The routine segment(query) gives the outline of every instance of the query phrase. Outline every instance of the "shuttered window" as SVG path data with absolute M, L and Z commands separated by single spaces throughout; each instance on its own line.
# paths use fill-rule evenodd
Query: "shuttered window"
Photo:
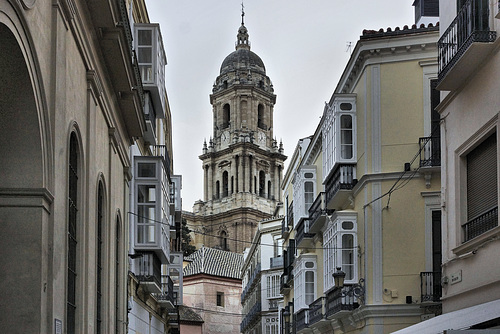
M 464 226 L 465 242 L 477 236 L 498 225 L 498 194 L 497 171 L 497 144 L 496 133 L 491 135 L 466 156 L 467 180 L 467 221 Z

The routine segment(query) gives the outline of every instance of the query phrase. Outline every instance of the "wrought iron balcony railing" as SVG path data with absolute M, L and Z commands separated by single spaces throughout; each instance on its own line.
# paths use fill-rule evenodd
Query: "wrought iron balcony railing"
M 283 267 L 284 262 L 283 257 L 279 256 L 280 257 L 274 257 L 270 259 L 270 265 L 271 269 L 273 269 Z
M 309 325 L 312 325 L 320 321 L 325 318 L 326 314 L 326 297 L 322 296 L 309 305 Z
M 488 211 L 470 220 L 462 226 L 464 234 L 464 243 L 494 228 L 498 226 L 498 205 Z
M 420 272 L 421 284 L 421 303 L 428 302 L 439 302 L 442 295 L 441 282 L 441 272 Z
M 281 234 L 283 239 L 286 239 L 284 238 L 288 237 L 290 230 L 287 224 L 287 221 L 286 217 L 284 217 L 281 222 Z
M 431 136 L 429 137 L 423 137 L 419 139 L 420 153 L 420 167 L 434 167 L 440 166 L 441 151 L 440 146 L 440 136 Z
M 290 274 L 285 274 L 285 273 L 280 276 L 280 293 L 283 293 L 281 294 L 288 292 L 291 288 L 290 283 L 293 278 L 293 276 L 290 272 Z
M 261 265 L 259 262 L 256 267 L 253 271 L 249 278 L 248 282 L 243 291 L 241 297 L 241 302 L 243 303 L 248 292 L 249 292 L 256 281 L 256 278 L 260 275 L 261 269 Z
M 296 330 L 299 331 L 307 327 L 308 327 L 309 321 L 308 316 L 309 318 L 309 309 L 301 309 L 296 315 Z
M 133 40 L 131 27 L 129 19 L 129 15 L 126 4 L 124 0 L 117 0 L 119 6 L 120 12 L 120 20 L 119 25 L 123 27 L 126 38 L 126 47 L 130 50 L 132 59 L 132 65 L 135 79 L 137 86 L 133 88 L 138 91 L 141 103 L 141 106 L 144 106 L 144 91 L 136 53 L 133 49 Z
M 355 173 L 355 165 L 351 165 L 341 164 L 336 169 L 327 181 L 325 186 L 326 194 L 326 200 L 328 204 L 340 190 L 352 190 L 357 181 L 354 177 Z
M 293 211 L 294 213 L 293 206 L 293 202 L 291 202 L 288 207 L 287 212 L 287 218 L 288 226 L 293 226 L 294 218 L 294 216 Z
M 146 286 L 145 290 L 151 293 L 161 292 L 161 263 L 159 259 L 155 253 L 149 252 L 151 253 L 140 253 L 140 255 L 137 259 L 138 263 L 136 275 L 140 283 Z
M 169 276 L 163 275 L 162 276 L 161 293 L 155 294 L 154 296 L 157 301 L 161 304 L 165 303 L 166 304 L 170 305 L 170 308 L 174 308 L 176 304 L 176 299 L 174 293 L 174 286 L 173 282 Z
M 166 145 L 155 145 L 151 147 L 152 149 L 152 155 L 162 157 L 162 161 L 165 170 L 169 179 L 170 179 L 170 159 Z
M 490 31 L 489 22 L 489 6 L 487 0 L 467 0 L 459 11 L 456 17 L 438 41 L 439 55 L 439 70 L 438 79 L 441 81 L 469 47 L 472 43 L 479 42 L 493 43 L 496 38 L 496 31 Z
M 310 231 L 316 232 L 320 230 L 323 225 L 326 218 L 326 215 L 331 214 L 333 210 L 326 209 L 326 192 L 320 192 L 317 197 L 309 209 Z
M 301 219 L 297 227 L 296 228 L 296 236 L 295 238 L 297 247 L 299 247 L 304 239 L 311 238 L 315 237 L 313 233 L 309 233 L 310 220 L 308 219 Z
M 243 319 L 240 325 L 240 332 L 244 332 L 244 331 L 250 324 L 254 322 L 260 313 L 262 309 L 260 300 L 259 302 L 258 300 L 253 306 L 248 313 Z
M 359 307 L 359 305 L 355 296 L 346 292 L 349 290 L 349 286 L 345 286 L 341 289 L 337 288 L 329 292 L 326 297 L 327 298 L 326 303 L 326 312 L 327 318 L 341 311 L 351 311 Z
M 279 301 L 281 300 L 277 299 L 270 299 L 268 302 L 268 306 L 269 310 L 277 310 L 279 306 Z

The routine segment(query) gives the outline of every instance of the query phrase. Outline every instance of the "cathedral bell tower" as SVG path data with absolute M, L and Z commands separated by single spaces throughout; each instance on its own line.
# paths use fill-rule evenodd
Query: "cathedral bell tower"
M 204 177 L 204 200 L 195 203 L 194 214 L 198 223 L 194 227 L 203 225 L 203 242 L 196 234 L 194 242 L 210 247 L 219 247 L 235 252 L 240 252 L 249 246 L 255 232 L 258 221 L 271 217 L 277 205 L 281 200 L 281 183 L 285 158 L 282 143 L 277 143 L 273 133 L 273 115 L 276 98 L 271 80 L 266 74 L 264 63 L 259 56 L 250 50 L 250 45 L 248 31 L 244 24 L 244 12 L 242 12 L 242 21 L 237 33 L 236 50 L 227 56 L 222 63 L 219 76 L 215 80 L 210 98 L 213 115 L 213 134 L 208 142 L 204 141 L 202 153 L 199 157 L 202 161 Z

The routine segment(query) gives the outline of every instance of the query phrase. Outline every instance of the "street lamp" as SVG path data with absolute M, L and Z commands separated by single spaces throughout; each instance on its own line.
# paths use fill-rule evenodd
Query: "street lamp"
M 344 281 L 347 274 L 341 270 L 341 267 L 337 267 L 337 269 L 332 275 L 334 279 L 335 287 L 341 290 L 341 297 L 351 297 L 353 296 L 359 299 L 362 304 L 364 301 L 365 290 L 364 285 L 364 279 L 362 278 L 359 279 L 359 283 L 350 285 L 344 286 Z
M 290 307 L 287 305 L 284 309 L 283 315 L 284 319 L 284 333 L 289 333 L 290 323 L 290 315 L 291 315 L 290 311 Z
M 283 314 L 284 318 L 286 323 L 289 323 L 290 317 L 290 315 L 289 306 L 286 306 Z
M 338 269 L 332 275 L 334 279 L 335 286 L 339 288 L 341 288 L 344 286 L 344 282 L 346 274 L 346 273 L 341 270 L 341 267 L 337 267 L 336 269 Z

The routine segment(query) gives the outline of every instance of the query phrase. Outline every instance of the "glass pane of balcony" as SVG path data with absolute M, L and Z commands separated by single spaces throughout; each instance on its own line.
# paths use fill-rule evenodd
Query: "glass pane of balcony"
M 152 45 L 152 30 L 139 30 L 137 34 L 138 40 L 138 45 L 142 45 L 140 46 L 147 45 Z

